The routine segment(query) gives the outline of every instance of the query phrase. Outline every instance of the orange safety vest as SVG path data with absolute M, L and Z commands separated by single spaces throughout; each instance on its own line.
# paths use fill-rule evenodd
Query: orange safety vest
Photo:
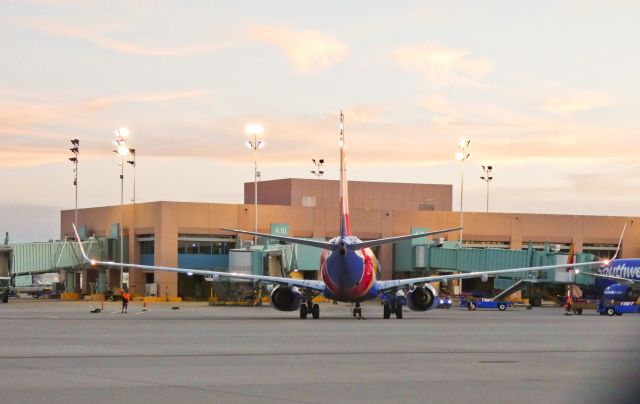
M 128 302 L 130 299 L 130 294 L 127 292 L 126 292 L 122 294 L 123 299 L 127 300 Z
M 567 304 L 571 305 L 573 304 L 572 297 L 571 295 L 568 295 L 567 300 Z

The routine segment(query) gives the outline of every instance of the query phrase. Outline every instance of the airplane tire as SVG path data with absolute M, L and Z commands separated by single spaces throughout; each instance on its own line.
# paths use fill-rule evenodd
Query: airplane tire
M 391 306 L 387 303 L 385 303 L 383 307 L 383 318 L 385 319 L 389 319 L 391 314 Z
M 303 303 L 303 304 L 300 305 L 300 318 L 302 319 L 306 319 L 308 313 L 307 306 L 307 305 Z
M 615 314 L 615 311 L 613 307 L 610 307 L 606 309 L 606 311 L 607 315 L 612 316 Z
M 505 311 L 506 309 L 506 305 L 503 303 L 502 303 L 498 305 L 498 309 L 501 311 Z
M 475 303 L 473 302 L 469 302 L 467 306 L 468 310 L 471 311 L 475 311 L 477 307 Z
M 397 319 L 402 319 L 403 317 L 403 313 L 402 306 L 399 302 L 396 307 L 395 314 Z
M 314 304 L 311 311 L 313 319 L 319 319 L 320 315 L 320 309 L 318 304 Z
M 579 315 L 581 315 L 583 313 L 583 309 L 581 308 L 577 308 L 579 309 L 574 309 L 574 314 Z
M 8 301 L 9 295 L 7 293 L 3 293 L 5 294 L 2 294 L 2 303 L 8 303 Z
M 536 307 L 540 307 L 542 303 L 542 299 L 539 297 L 531 297 L 529 301 L 531 306 Z

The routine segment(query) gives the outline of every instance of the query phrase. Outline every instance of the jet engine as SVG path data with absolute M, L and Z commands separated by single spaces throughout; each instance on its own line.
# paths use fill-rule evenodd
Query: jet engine
M 276 309 L 280 311 L 293 311 L 298 310 L 301 304 L 302 300 L 302 296 L 298 289 L 294 287 L 289 287 L 278 285 L 273 290 L 271 293 L 271 305 Z
M 407 303 L 410 309 L 414 311 L 425 311 L 436 308 L 438 303 L 437 294 L 434 288 L 428 284 L 422 287 L 415 287 L 407 293 Z
M 631 287 L 625 285 L 619 284 L 612 284 L 605 288 L 603 295 L 603 300 L 626 301 L 636 301 L 638 297 L 638 293 L 634 291 Z

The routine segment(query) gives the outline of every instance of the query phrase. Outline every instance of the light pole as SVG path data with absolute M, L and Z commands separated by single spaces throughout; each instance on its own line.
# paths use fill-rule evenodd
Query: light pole
M 74 224 L 78 227 L 78 166 L 79 144 L 79 140 L 77 139 L 70 140 L 72 146 L 70 150 L 75 156 L 68 159 L 74 164 L 74 176 L 75 198 L 75 209 Z
M 311 173 L 317 177 L 321 177 L 324 173 L 324 171 L 320 169 L 323 165 L 324 163 L 324 159 L 318 159 L 320 160 L 312 159 L 312 161 L 316 169 L 315 170 L 311 170 Z
M 246 148 L 253 150 L 254 160 L 254 215 L 255 213 L 254 222 L 254 232 L 258 232 L 258 189 L 257 184 L 258 172 L 257 168 L 258 160 L 258 150 L 264 148 L 266 144 L 263 140 L 259 140 L 256 138 L 264 133 L 264 129 L 261 125 L 251 124 L 246 126 L 245 132 L 253 138 L 244 143 L 248 147 Z M 257 235 L 254 235 L 254 245 L 257 245 Z
M 471 141 L 466 139 L 460 139 L 458 143 L 458 151 L 456 154 L 456 160 L 460 161 L 461 173 L 460 206 L 460 227 L 463 227 L 463 196 L 464 174 L 464 162 L 472 156 L 468 153 L 468 149 Z M 463 229 L 461 229 L 460 232 L 460 246 L 462 246 L 463 234 Z
M 136 198 L 136 174 L 135 176 L 136 170 L 136 149 L 132 148 L 129 148 L 129 152 L 132 156 L 132 160 L 127 160 L 127 164 L 128 162 L 133 168 L 133 194 L 132 201 L 135 208 Z
M 485 166 L 483 164 L 482 168 L 485 174 L 485 175 L 480 177 L 482 180 L 486 182 L 487 189 L 486 194 L 486 211 L 488 214 L 489 210 L 489 185 L 493 178 L 491 175 L 492 173 L 492 167 L 491 165 Z
M 123 230 L 124 222 L 124 163 L 125 163 L 124 159 L 129 153 L 129 149 L 126 143 L 126 139 L 129 134 L 129 130 L 126 128 L 122 128 L 115 131 L 116 137 L 113 143 L 116 146 L 115 153 L 120 156 L 120 172 L 121 192 L 120 227 L 119 231 L 120 241 L 120 264 L 124 263 L 124 242 L 123 238 L 124 234 Z M 123 267 L 121 264 L 120 269 L 120 288 L 123 288 Z

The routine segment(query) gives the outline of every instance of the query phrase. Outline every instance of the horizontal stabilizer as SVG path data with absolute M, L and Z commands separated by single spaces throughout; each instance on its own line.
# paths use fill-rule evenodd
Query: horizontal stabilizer
M 368 248 L 381 245 L 393 243 L 400 241 L 430 236 L 433 235 L 462 230 L 461 226 L 458 228 L 454 228 L 446 229 L 430 232 L 415 234 L 393 237 L 372 240 L 356 243 L 351 244 L 349 247 L 354 250 L 360 250 L 358 249 Z
M 270 234 L 260 233 L 242 230 L 234 229 L 222 228 L 221 230 L 244 234 L 253 235 L 276 240 L 305 245 L 311 246 L 324 249 L 331 250 L 334 246 L 334 244 L 324 241 L 312 240 L 301 238 L 274 235 Z

